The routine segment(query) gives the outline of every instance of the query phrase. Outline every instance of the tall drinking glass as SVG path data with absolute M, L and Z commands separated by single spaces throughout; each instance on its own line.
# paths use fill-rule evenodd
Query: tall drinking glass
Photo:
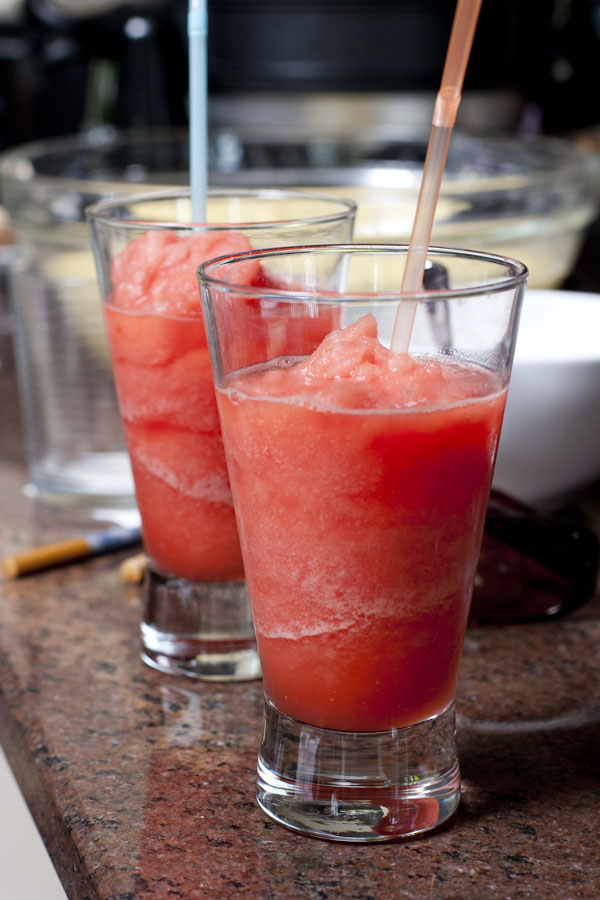
M 383 841 L 432 829 L 450 816 L 459 803 L 460 780 L 455 738 L 454 692 L 511 367 L 521 297 L 527 276 L 525 265 L 507 258 L 468 251 L 431 249 L 424 283 L 432 290 L 412 296 L 398 295 L 407 248 L 389 244 L 284 249 L 226 257 L 206 263 L 199 272 L 226 453 L 263 673 L 266 722 L 258 762 L 258 803 L 272 818 L 294 829 L 338 841 Z M 394 354 L 389 348 L 398 303 L 413 303 L 416 314 L 408 353 Z M 260 265 L 265 286 L 239 286 L 246 266 Z
M 260 669 L 220 431 L 209 353 L 195 273 L 198 264 L 220 253 L 320 240 L 326 243 L 350 239 L 355 208 L 353 203 L 299 192 L 224 189 L 209 192 L 206 224 L 192 224 L 189 190 L 121 197 L 94 204 L 88 213 L 121 416 L 131 462 L 148 563 L 145 602 L 141 628 L 144 661 L 164 672 L 216 680 L 241 680 L 259 677 Z M 263 284 L 261 267 L 252 263 L 239 273 L 243 284 Z

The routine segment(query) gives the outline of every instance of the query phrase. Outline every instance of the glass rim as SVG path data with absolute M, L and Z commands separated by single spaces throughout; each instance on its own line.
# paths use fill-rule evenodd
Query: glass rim
M 340 198 L 319 192 L 281 188 L 215 186 L 208 189 L 208 198 L 219 198 L 236 197 L 244 199 L 263 198 L 273 201 L 285 200 L 294 201 L 304 200 L 329 204 L 333 209 L 321 214 L 264 221 L 206 222 L 196 223 L 192 221 L 183 222 L 116 216 L 113 211 L 136 203 L 157 203 L 191 198 L 191 191 L 189 187 L 163 189 L 115 195 L 90 204 L 84 211 L 88 222 L 119 226 L 126 230 L 186 230 L 213 231 L 242 229 L 259 231 L 275 227 L 290 228 L 340 221 L 355 216 L 358 204 L 350 198 Z
M 369 243 L 354 243 L 307 245 L 296 247 L 269 248 L 222 255 L 206 261 L 197 268 L 196 273 L 200 285 L 206 288 L 214 288 L 249 297 L 291 302 L 314 302 L 318 300 L 323 303 L 383 303 L 404 300 L 424 301 L 430 298 L 437 300 L 449 299 L 501 292 L 523 286 L 526 282 L 529 273 L 526 265 L 518 260 L 489 252 L 457 248 L 430 246 L 427 252 L 427 261 L 432 256 L 492 263 L 509 271 L 496 279 L 476 284 L 452 288 L 442 288 L 406 293 L 399 291 L 352 291 L 340 293 L 326 290 L 300 290 L 242 285 L 212 276 L 212 270 L 226 267 L 239 262 L 277 257 L 350 252 L 354 253 L 389 254 L 408 254 L 409 244 Z

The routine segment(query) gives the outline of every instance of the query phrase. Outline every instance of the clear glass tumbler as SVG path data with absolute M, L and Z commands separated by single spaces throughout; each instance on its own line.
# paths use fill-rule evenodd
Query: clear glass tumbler
M 217 680 L 244 680 L 259 677 L 260 670 L 220 430 L 207 339 L 195 274 L 198 264 L 221 253 L 313 241 L 333 242 L 351 238 L 355 204 L 314 194 L 286 191 L 221 189 L 210 190 L 207 205 L 207 224 L 192 224 L 189 189 L 115 198 L 92 205 L 88 211 L 118 399 L 131 464 L 148 561 L 145 604 L 141 627 L 144 661 L 163 672 Z M 242 275 L 242 284 L 255 284 L 260 268 L 249 266 Z
M 384 841 L 432 829 L 450 816 L 459 804 L 460 778 L 455 739 L 454 695 L 511 366 L 526 268 L 515 260 L 474 252 L 432 248 L 425 273 L 425 292 L 411 296 L 398 293 L 407 252 L 405 246 L 358 245 L 292 248 L 227 257 L 207 262 L 199 271 L 224 441 L 263 673 L 265 724 L 258 765 L 258 802 L 269 815 L 290 828 L 325 838 L 350 841 Z M 389 349 L 399 305 L 414 317 L 408 352 Z M 259 287 L 239 286 L 247 266 L 260 266 Z

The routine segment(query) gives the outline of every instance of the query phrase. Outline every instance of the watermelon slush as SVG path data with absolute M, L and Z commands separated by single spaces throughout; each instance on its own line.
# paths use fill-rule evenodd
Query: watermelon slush
M 332 332 L 310 357 L 296 361 L 287 359 L 232 374 L 217 392 L 267 698 L 282 712 L 306 724 L 344 731 L 379 731 L 414 724 L 440 713 L 452 703 L 506 393 L 494 373 L 446 358 L 426 359 L 394 356 L 378 342 L 376 320 L 369 314 L 347 328 Z
M 199 263 L 210 257 L 251 249 L 246 236 L 233 232 L 205 231 L 185 238 L 165 229 L 151 230 L 132 241 L 113 259 L 111 271 L 112 295 L 104 307 L 119 405 L 132 467 L 146 550 L 157 570 L 194 581 L 242 581 L 244 575 L 218 417 L 209 355 L 195 271 Z M 254 260 L 242 266 L 240 280 L 250 283 L 260 275 L 260 264 Z
M 181 237 L 168 229 L 151 230 L 133 240 L 111 262 L 112 293 L 104 308 L 120 411 L 131 462 L 146 551 L 158 571 L 193 581 L 214 582 L 243 581 L 244 573 L 216 403 L 210 359 L 195 268 L 208 258 L 252 249 L 244 234 L 232 231 L 208 231 Z M 226 350 L 242 365 L 251 364 L 264 353 L 267 339 L 270 354 L 311 352 L 335 324 L 335 312 L 326 311 L 309 320 L 298 317 L 294 328 L 282 330 L 279 344 L 266 334 L 260 308 L 250 299 L 237 298 L 244 310 L 236 341 Z M 235 281 L 240 284 L 267 287 L 272 285 L 256 259 L 239 264 Z

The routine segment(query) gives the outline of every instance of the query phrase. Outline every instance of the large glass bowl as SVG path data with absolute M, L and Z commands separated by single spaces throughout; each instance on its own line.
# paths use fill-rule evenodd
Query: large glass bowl
M 575 262 L 586 228 L 599 211 L 600 159 L 571 142 L 545 137 L 477 137 L 456 132 L 452 138 L 432 239 L 438 245 L 495 251 L 521 259 L 530 267 L 530 287 L 556 287 L 568 276 Z M 355 228 L 356 241 L 405 241 L 409 239 L 428 138 L 427 133 L 396 136 L 374 133 L 359 135 L 352 141 L 277 133 L 272 140 L 237 131 L 221 130 L 210 137 L 210 182 L 214 185 L 303 187 L 354 198 L 359 207 Z M 188 183 L 189 174 L 188 137 L 185 131 L 118 133 L 109 127 L 71 138 L 54 139 L 9 150 L 0 159 L 0 186 L 20 241 L 87 252 L 87 232 L 82 213 L 86 205 L 106 195 L 145 188 Z

